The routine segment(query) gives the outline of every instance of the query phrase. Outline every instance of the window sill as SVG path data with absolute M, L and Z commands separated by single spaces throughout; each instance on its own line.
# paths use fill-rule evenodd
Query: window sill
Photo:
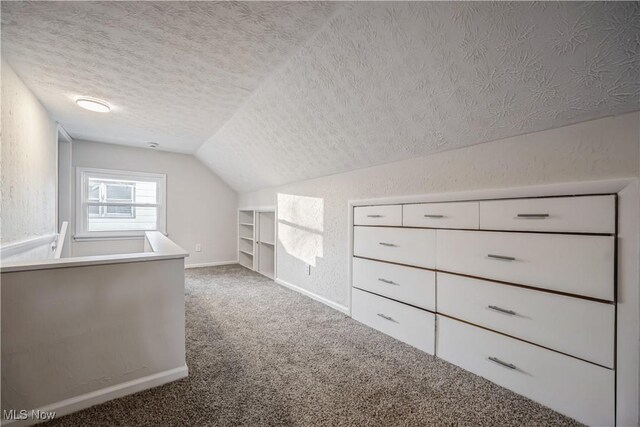
M 77 242 L 96 241 L 121 240 L 140 240 L 144 239 L 144 233 L 140 234 L 122 234 L 118 234 L 108 235 L 76 235 L 72 238 Z

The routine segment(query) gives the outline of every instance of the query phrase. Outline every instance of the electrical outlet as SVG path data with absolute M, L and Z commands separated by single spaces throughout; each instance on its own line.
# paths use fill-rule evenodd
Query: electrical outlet
M 311 275 L 311 265 L 307 264 L 306 265 L 306 273 L 307 275 Z
M 195 251 L 197 252 L 201 252 L 201 243 L 200 245 L 199 243 L 195 245 Z

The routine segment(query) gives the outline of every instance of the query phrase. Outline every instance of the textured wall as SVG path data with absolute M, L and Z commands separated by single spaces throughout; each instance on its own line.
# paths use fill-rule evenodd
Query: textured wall
M 171 239 L 191 254 L 185 261 L 186 265 L 193 264 L 230 261 L 237 259 L 237 193 L 193 156 L 110 144 L 74 141 L 72 162 L 74 167 L 89 167 L 159 173 L 167 174 L 167 231 Z M 94 242 L 82 243 L 73 243 L 72 252 L 74 256 L 118 252 L 141 249 L 139 242 L 117 242 L 111 243 L 102 241 L 98 246 Z M 201 243 L 202 252 L 195 252 L 195 243 Z M 71 230 L 75 232 L 74 224 L 70 224 Z
M 2 69 L 1 158 L 1 200 L 2 226 L 0 236 L 0 243 L 5 244 L 26 239 L 54 233 L 56 229 L 55 221 L 57 126 L 37 99 L 18 77 L 9 65 L 3 60 L 1 64 Z
M 274 74 L 196 154 L 238 191 L 247 191 L 439 152 L 488 141 L 640 109 L 640 2 L 394 2 L 367 3 L 353 2 L 344 5 L 316 35 L 276 74 Z
M 143 146 L 149 141 L 159 142 L 163 149 L 182 152 L 193 152 L 225 122 L 275 68 L 279 66 L 323 23 L 333 10 L 331 4 L 310 2 L 99 2 L 2 2 L 2 50 L 19 74 L 53 115 L 74 138 Z M 82 95 L 102 98 L 111 103 L 114 108 L 108 116 L 87 112 L 75 106 L 75 98 Z
M 301 287 L 342 305 L 347 304 L 348 286 L 347 270 L 348 256 L 348 200 L 380 197 L 506 187 L 639 176 L 640 138 L 640 113 L 630 113 L 625 115 L 591 121 L 556 129 L 501 140 L 452 151 L 297 183 L 240 195 L 240 206 L 273 205 L 278 199 L 279 223 L 277 270 L 278 278 Z M 305 262 L 314 266 L 311 276 L 305 274 Z

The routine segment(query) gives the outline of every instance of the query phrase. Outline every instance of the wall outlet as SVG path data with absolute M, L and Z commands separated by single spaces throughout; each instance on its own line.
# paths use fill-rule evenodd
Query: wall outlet
M 306 265 L 305 270 L 307 275 L 311 275 L 311 265 L 307 264 Z
M 201 243 L 200 245 L 199 243 L 195 245 L 195 251 L 197 252 L 201 252 Z

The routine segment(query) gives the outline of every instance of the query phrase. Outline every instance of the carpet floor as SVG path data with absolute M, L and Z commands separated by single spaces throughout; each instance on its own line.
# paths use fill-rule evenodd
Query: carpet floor
M 47 424 L 53 426 L 404 426 L 509 426 L 578 425 L 575 421 L 459 368 L 373 330 L 322 304 L 278 285 L 266 278 L 238 265 L 186 270 L 186 355 L 189 372 L 188 378 L 99 405 L 58 419 Z

